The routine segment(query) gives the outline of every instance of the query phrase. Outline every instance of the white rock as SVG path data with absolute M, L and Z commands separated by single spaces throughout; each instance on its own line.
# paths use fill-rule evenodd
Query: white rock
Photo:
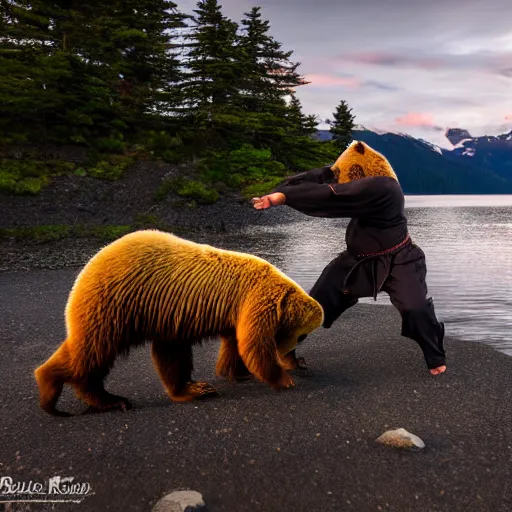
M 186 491 L 179 491 L 171 493 L 165 496 L 156 503 L 151 512 L 206 512 L 205 504 L 201 494 L 195 491 L 188 490 Z
M 376 439 L 376 442 L 386 445 L 404 449 L 422 449 L 425 447 L 425 443 L 417 436 L 407 431 L 403 428 L 398 428 L 400 429 L 386 431 L 380 437 Z

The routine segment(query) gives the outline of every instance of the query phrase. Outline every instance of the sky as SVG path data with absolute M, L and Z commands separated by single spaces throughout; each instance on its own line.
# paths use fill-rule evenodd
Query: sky
M 263 17 L 271 22 L 271 34 L 287 50 L 293 50 L 292 60 L 301 64 L 298 70 L 311 83 L 296 89 L 306 114 L 316 114 L 320 120 L 330 119 L 340 100 L 345 100 L 352 109 L 356 123 L 377 131 L 404 133 L 430 141 L 443 147 L 452 147 L 444 135 L 447 128 L 465 128 L 474 136 L 500 134 L 512 130 L 512 0 L 336 0 L 219 0 L 224 14 L 237 22 L 254 6 L 261 6 Z M 176 0 L 181 11 L 191 14 L 196 5 L 195 0 Z M 329 128 L 322 122 L 318 128 Z

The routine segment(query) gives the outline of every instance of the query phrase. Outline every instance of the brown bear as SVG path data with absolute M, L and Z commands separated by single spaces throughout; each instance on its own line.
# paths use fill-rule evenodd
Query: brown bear
M 130 408 L 128 399 L 108 393 L 104 387 L 104 380 L 119 354 L 128 354 L 131 347 L 150 341 L 153 362 L 167 392 L 173 401 L 180 402 L 217 394 L 209 383 L 192 381 L 192 348 L 194 344 L 220 336 L 221 344 L 216 370 L 218 375 L 233 379 L 247 373 L 277 389 L 292 387 L 294 383 L 287 371 L 297 366 L 293 356 L 289 356 L 299 341 L 323 323 L 323 311 L 320 305 L 292 280 L 268 262 L 252 255 L 230 251 L 188 241 L 168 233 L 155 230 L 143 230 L 126 235 L 100 250 L 80 272 L 70 293 L 65 311 L 67 338 L 50 358 L 34 372 L 40 392 L 40 405 L 48 414 L 69 415 L 56 410 L 56 404 L 65 383 L 72 385 L 79 397 L 95 409 Z

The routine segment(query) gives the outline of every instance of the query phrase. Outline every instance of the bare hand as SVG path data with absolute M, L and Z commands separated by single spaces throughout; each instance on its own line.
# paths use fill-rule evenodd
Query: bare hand
M 285 203 L 286 198 L 284 194 L 279 192 L 271 194 L 257 198 L 253 198 L 252 203 L 255 209 L 266 209 L 275 206 L 281 205 Z

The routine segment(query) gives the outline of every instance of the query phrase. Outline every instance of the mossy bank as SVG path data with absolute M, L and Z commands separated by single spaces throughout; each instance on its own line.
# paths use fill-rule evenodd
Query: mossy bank
M 149 228 L 161 229 L 191 238 L 200 239 L 202 233 L 232 233 L 250 225 L 284 223 L 290 221 L 290 213 L 283 209 L 261 212 L 254 210 L 250 203 L 250 196 L 268 191 L 276 182 L 256 182 L 243 189 L 228 186 L 224 183 L 206 184 L 196 174 L 192 164 L 171 164 L 148 158 L 142 158 L 132 162 L 118 177 L 108 179 L 83 171 L 79 163 L 74 165 L 74 170 L 60 166 L 54 174 L 40 176 L 45 183 L 39 190 L 29 192 L 21 189 L 0 191 L 0 250 L 2 254 L 0 271 L 35 268 L 56 268 L 81 265 L 101 246 L 133 230 Z

